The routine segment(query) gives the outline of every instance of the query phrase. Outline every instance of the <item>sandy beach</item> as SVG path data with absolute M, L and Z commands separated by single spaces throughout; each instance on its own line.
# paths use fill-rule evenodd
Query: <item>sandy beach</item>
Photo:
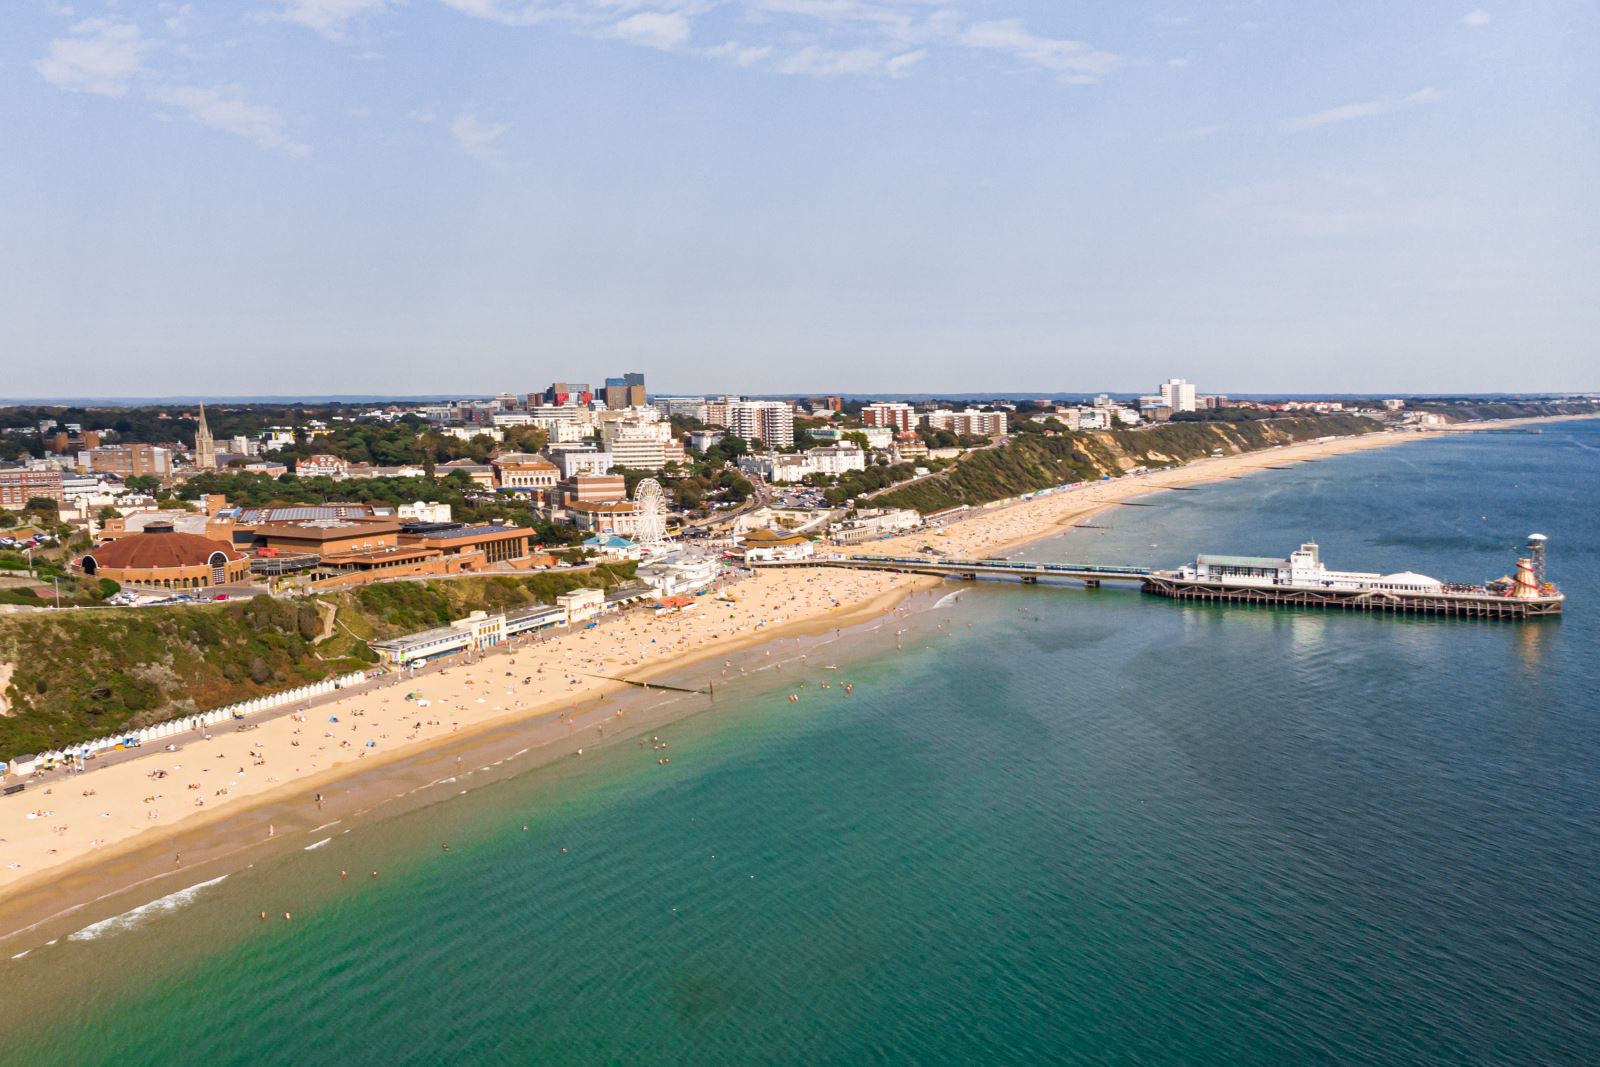
M 763 571 L 727 586 L 727 599 L 705 595 L 691 612 L 657 617 L 641 610 L 610 618 L 602 626 L 526 640 L 469 660 L 443 664 L 416 677 L 388 676 L 356 693 L 301 711 L 183 738 L 177 751 L 156 750 L 76 776 L 59 776 L 0 801 L 0 938 L 65 908 L 82 906 L 131 883 L 129 875 L 189 877 L 184 871 L 219 854 L 186 857 L 174 841 L 252 811 L 269 813 L 233 851 L 272 840 L 281 828 L 270 819 L 273 806 L 294 811 L 297 827 L 313 826 L 321 810 L 318 794 L 332 795 L 343 778 L 433 751 L 509 724 L 523 724 L 522 739 L 564 757 L 628 731 L 627 707 L 617 676 L 641 681 L 699 664 L 714 683 L 732 653 L 796 634 L 847 626 L 882 615 L 935 579 L 821 568 Z M 955 556 L 1002 555 L 1018 546 L 1053 534 L 1116 502 L 1177 486 L 1250 475 L 1267 468 L 1446 435 L 1381 432 L 1206 460 L 1173 470 L 1117 479 L 1022 502 L 976 509 L 940 529 L 855 547 L 856 552 L 911 553 L 934 537 L 942 551 Z

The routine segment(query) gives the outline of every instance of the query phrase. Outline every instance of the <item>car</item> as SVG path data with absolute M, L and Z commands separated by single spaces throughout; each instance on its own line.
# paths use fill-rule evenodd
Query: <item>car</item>
M 227 601 L 229 598 L 229 594 L 225 593 L 218 593 L 211 598 L 215 602 Z

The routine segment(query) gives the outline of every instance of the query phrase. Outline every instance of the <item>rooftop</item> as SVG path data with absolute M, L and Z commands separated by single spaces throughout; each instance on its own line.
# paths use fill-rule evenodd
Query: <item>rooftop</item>
M 511 535 L 530 536 L 530 530 L 526 527 L 486 525 L 477 525 L 418 531 L 407 535 L 432 540 L 451 540 L 479 538 L 498 535 Z
M 1266 557 L 1203 554 L 1198 557 L 1198 563 L 1203 565 L 1265 569 L 1287 569 L 1290 565 L 1289 560 Z

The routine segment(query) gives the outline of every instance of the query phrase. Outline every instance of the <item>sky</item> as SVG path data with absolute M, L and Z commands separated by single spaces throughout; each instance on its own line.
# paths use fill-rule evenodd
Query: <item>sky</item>
M 1600 8 L 1586 0 L 1523 3 L 1018 0 L 10 0 L 0 18 L 0 393 L 7 395 L 484 394 L 642 370 L 654 392 L 1147 391 L 1171 375 L 1232 393 L 1561 391 L 1600 389 Z

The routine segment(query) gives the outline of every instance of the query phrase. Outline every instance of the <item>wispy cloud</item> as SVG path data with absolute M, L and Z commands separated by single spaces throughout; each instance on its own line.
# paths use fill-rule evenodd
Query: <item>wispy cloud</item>
M 882 74 L 891 58 L 882 49 L 860 48 L 836 50 L 813 45 L 809 46 L 778 61 L 773 69 L 782 74 L 800 74 L 826 78 L 853 75 Z
M 1491 21 L 1491 15 L 1487 10 L 1477 9 L 1464 16 L 1461 20 L 1462 24 L 1471 27 L 1480 27 L 1488 25 Z
M 90 18 L 74 24 L 66 36 L 51 41 L 47 55 L 35 62 L 35 68 L 45 80 L 63 90 L 96 94 L 109 97 L 123 97 L 127 92 L 129 83 L 139 71 L 150 45 L 137 25 L 104 18 Z
M 1388 113 L 1396 109 L 1393 99 L 1378 99 L 1369 101 L 1338 106 L 1305 115 L 1284 119 L 1279 124 L 1280 130 L 1290 133 L 1302 132 L 1328 125 L 1372 117 Z M 1445 99 L 1445 93 L 1436 87 L 1428 86 L 1407 95 L 1403 100 L 1404 105 L 1413 106 L 1435 104 Z
M 730 41 L 720 45 L 706 49 L 703 54 L 711 58 L 724 59 L 735 63 L 740 66 L 748 67 L 765 59 L 773 53 L 773 48 L 769 46 L 746 46 L 734 41 Z
M 331 39 L 341 39 L 348 24 L 359 16 L 378 13 L 387 9 L 389 0 L 284 0 L 282 9 L 267 18 L 298 24 L 310 28 Z
M 472 155 L 482 155 L 488 152 L 492 144 L 508 131 L 509 125 L 485 122 L 468 113 L 461 113 L 451 123 L 450 132 L 461 148 Z
M 557 13 L 537 3 L 504 2 L 504 0 L 441 0 L 448 6 L 464 14 L 509 26 L 531 26 L 555 17 Z
M 689 18 L 681 12 L 648 11 L 631 15 L 616 23 L 612 28 L 613 36 L 633 43 L 665 50 L 679 46 L 688 40 L 691 32 Z
M 1117 69 L 1123 60 L 1113 53 L 1096 50 L 1084 42 L 1041 36 L 1026 29 L 1020 20 L 1008 19 L 973 24 L 960 35 L 959 42 L 971 48 L 1001 51 L 1031 64 L 1059 73 L 1064 81 L 1075 83 L 1091 82 Z
M 525 26 L 559 19 L 581 33 L 729 61 L 776 72 L 828 78 L 849 75 L 905 78 L 937 49 L 978 50 L 1004 54 L 1021 63 L 1053 73 L 1069 84 L 1095 81 L 1123 66 L 1122 57 L 1080 41 L 1037 34 L 1016 18 L 967 23 L 951 0 L 440 0 L 462 14 L 506 25 Z M 737 17 L 745 40 L 704 48 L 687 48 L 700 16 L 719 11 Z
M 1279 127 L 1286 132 L 1300 132 L 1331 124 L 1370 117 L 1381 114 L 1388 109 L 1382 101 L 1368 101 L 1332 107 L 1316 112 L 1283 120 Z
M 170 85 L 156 88 L 149 93 L 152 100 L 176 109 L 201 126 L 247 138 L 262 147 L 301 157 L 310 153 L 310 146 L 294 141 L 286 132 L 284 119 L 277 110 L 269 105 L 247 102 L 234 87 L 213 88 L 188 85 Z

